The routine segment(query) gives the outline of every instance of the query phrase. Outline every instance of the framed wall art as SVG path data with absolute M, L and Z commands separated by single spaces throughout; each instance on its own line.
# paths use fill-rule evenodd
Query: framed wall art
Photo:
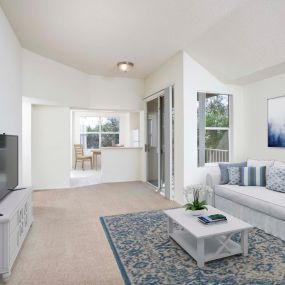
M 268 126 L 268 147 L 285 147 L 285 96 L 280 97 L 272 98 L 271 98 L 267 100 L 267 104 L 268 120 L 267 122 Z

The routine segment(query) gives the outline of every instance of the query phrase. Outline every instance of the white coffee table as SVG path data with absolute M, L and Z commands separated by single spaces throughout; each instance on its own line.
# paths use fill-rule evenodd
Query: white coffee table
M 207 215 L 214 214 L 221 214 L 226 215 L 228 222 L 211 225 L 205 225 L 198 221 L 197 217 L 190 214 L 191 213 L 186 212 L 184 208 L 165 210 L 164 212 L 168 217 L 168 230 L 169 236 L 173 239 L 189 254 L 196 260 L 199 267 L 204 267 L 205 262 L 222 258 L 238 254 L 248 255 L 248 231 L 253 228 L 251 225 L 243 221 L 217 209 L 208 205 L 208 210 Z M 241 232 L 241 243 L 234 242 L 231 238 L 233 234 Z M 174 224 L 175 223 L 179 224 L 182 228 L 182 230 L 175 229 Z

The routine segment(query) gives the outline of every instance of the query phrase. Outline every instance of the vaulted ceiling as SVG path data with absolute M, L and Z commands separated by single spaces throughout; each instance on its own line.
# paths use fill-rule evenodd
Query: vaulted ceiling
M 153 71 L 166 60 L 180 50 L 184 50 L 216 76 L 225 82 L 236 83 L 246 83 L 271 76 L 285 71 L 285 0 L 79 0 L 0 0 L 1 5 L 17 35 L 23 47 L 44 56 L 74 67 L 87 73 L 108 76 L 122 76 L 116 67 L 117 62 L 127 60 L 135 63 L 135 69 L 125 76 L 143 78 Z

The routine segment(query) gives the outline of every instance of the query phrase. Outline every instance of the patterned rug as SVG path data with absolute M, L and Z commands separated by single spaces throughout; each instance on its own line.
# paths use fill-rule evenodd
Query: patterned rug
M 249 233 L 249 255 L 246 257 L 238 255 L 206 263 L 203 269 L 198 268 L 195 261 L 177 244 L 173 240 L 168 237 L 167 228 L 167 219 L 162 211 L 154 211 L 114 216 L 102 217 L 100 219 L 126 285 L 127 284 L 137 284 L 141 285 L 146 284 L 165 284 L 176 285 L 180 284 L 203 285 L 233 285 L 237 284 L 242 285 L 285 285 L 285 242 L 268 234 L 263 231 L 256 228 Z M 234 239 L 238 240 L 241 236 L 235 234 Z

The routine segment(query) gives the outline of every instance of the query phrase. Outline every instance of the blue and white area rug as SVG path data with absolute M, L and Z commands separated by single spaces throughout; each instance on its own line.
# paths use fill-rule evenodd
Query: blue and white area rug
M 177 244 L 173 240 L 169 238 L 167 231 L 167 219 L 162 211 L 155 211 L 113 216 L 101 217 L 100 219 L 124 280 L 126 284 L 137 284 L 141 285 L 145 284 L 174 285 L 182 284 L 201 285 L 273 285 L 285 285 L 285 242 L 279 239 L 265 233 L 261 230 L 255 229 L 249 234 L 249 256 L 246 257 L 239 255 L 206 263 L 205 268 L 201 269 L 198 268 L 195 261 Z M 239 239 L 239 234 L 234 238 Z

